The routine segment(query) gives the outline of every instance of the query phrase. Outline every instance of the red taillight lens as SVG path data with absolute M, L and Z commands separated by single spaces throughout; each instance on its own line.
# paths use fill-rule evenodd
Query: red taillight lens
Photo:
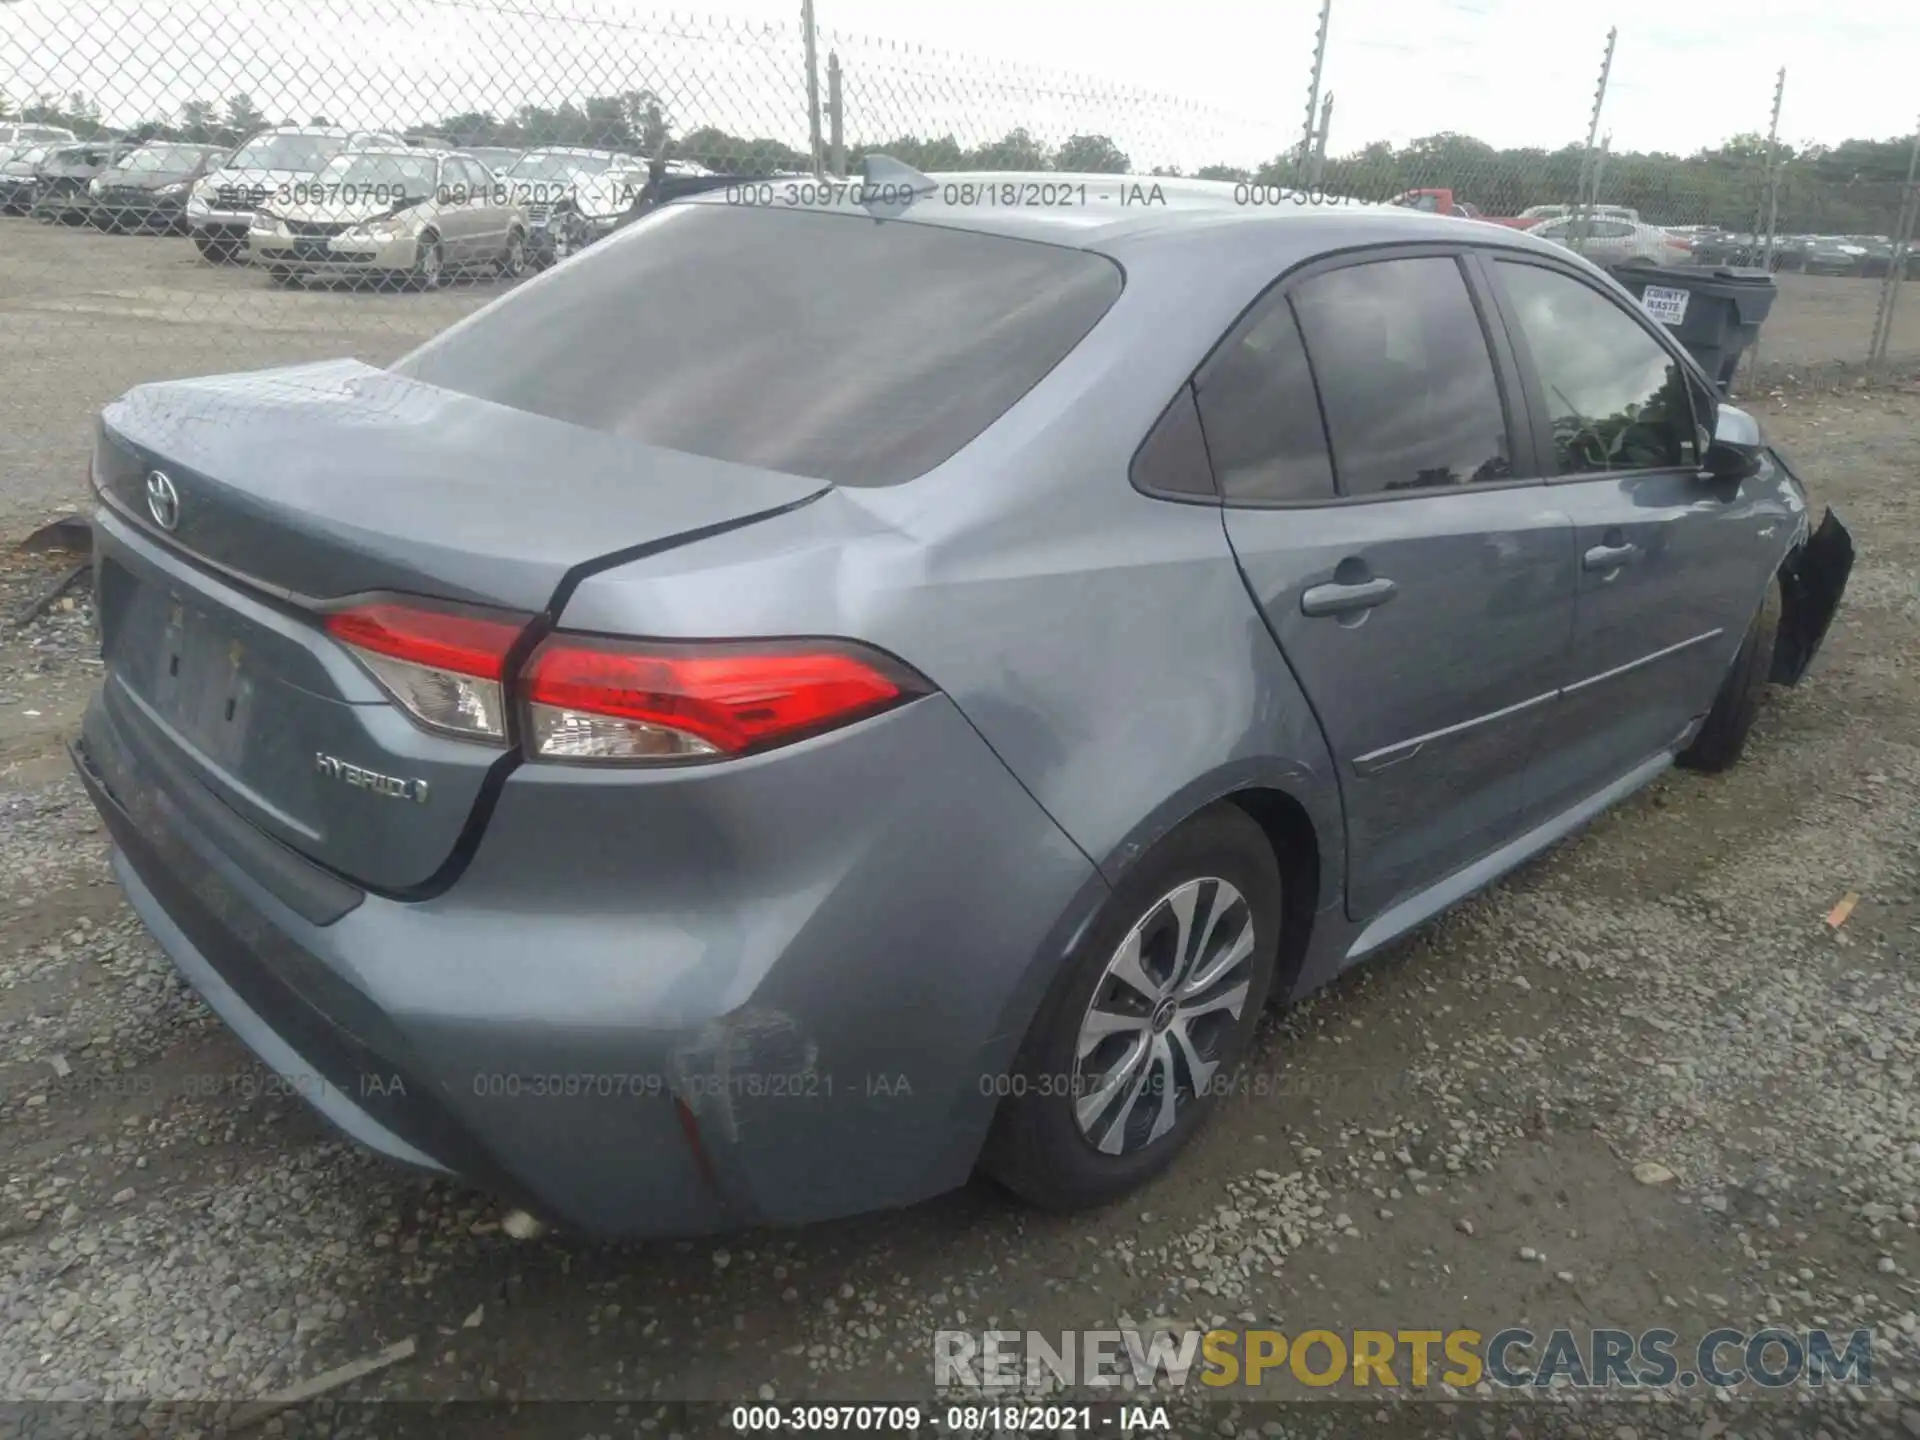
M 426 727 L 467 738 L 504 742 L 506 734 L 503 678 L 506 657 L 528 622 L 527 617 L 498 615 L 398 601 L 380 601 L 329 613 L 323 621 L 327 632 L 348 647 L 412 718 Z
M 561 634 L 551 637 L 535 652 L 523 675 L 522 692 L 528 708 L 528 745 L 538 757 L 579 761 L 642 761 L 724 757 L 781 744 L 864 718 L 929 691 L 928 683 L 890 658 L 857 645 L 833 641 L 752 642 L 721 644 L 630 643 Z

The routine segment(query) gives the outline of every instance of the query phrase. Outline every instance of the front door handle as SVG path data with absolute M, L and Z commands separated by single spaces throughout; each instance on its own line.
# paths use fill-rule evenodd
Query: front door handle
M 1301 611 L 1310 618 L 1346 614 L 1375 607 L 1393 598 L 1398 588 L 1391 579 L 1379 577 L 1352 584 L 1331 583 L 1310 587 L 1301 596 Z
M 1616 569 L 1636 557 L 1638 553 L 1638 546 L 1628 543 L 1617 545 L 1596 545 L 1586 551 L 1583 558 L 1584 568 L 1589 571 L 1607 571 Z

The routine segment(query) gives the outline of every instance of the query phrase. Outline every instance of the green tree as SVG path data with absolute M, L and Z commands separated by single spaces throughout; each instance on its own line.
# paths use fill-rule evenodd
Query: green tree
M 192 142 L 207 143 L 213 141 L 218 126 L 215 103 L 202 99 L 194 99 L 184 102 L 179 108 L 181 127 L 184 138 Z
M 1079 173 L 1127 173 L 1131 168 L 1130 158 L 1109 136 L 1097 134 L 1077 134 L 1070 137 L 1062 144 L 1054 158 L 1054 168 L 1064 172 Z
M 649 89 L 623 91 L 617 98 L 631 141 L 641 154 L 651 158 L 665 157 L 671 147 L 671 126 L 664 106 L 658 96 Z
M 243 92 L 237 92 L 227 97 L 223 127 L 238 140 L 244 140 L 268 125 L 268 118 L 255 104 L 250 94 Z
M 694 161 L 723 174 L 762 174 L 780 172 L 805 172 L 811 169 L 811 158 L 783 142 L 768 138 L 749 138 L 737 136 L 713 126 L 703 126 L 688 132 L 674 147 L 679 158 Z
M 1000 139 L 967 154 L 963 160 L 963 167 L 984 170 L 1023 171 L 1046 170 L 1052 168 L 1048 148 L 1033 137 L 1025 127 L 1016 127 Z

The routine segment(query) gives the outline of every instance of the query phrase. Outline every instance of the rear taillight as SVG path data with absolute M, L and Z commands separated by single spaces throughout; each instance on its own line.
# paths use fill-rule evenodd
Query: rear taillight
M 528 749 L 538 757 L 568 761 L 637 762 L 721 758 L 784 744 L 871 716 L 931 690 L 927 682 L 889 657 L 859 645 L 837 641 L 732 642 L 711 644 L 637 643 L 557 633 L 541 645 L 526 666 L 518 691 L 526 705 Z
M 504 674 L 506 657 L 529 619 L 398 601 L 381 601 L 328 613 L 323 620 L 328 633 L 348 647 L 410 716 L 428 728 L 465 738 L 501 742 L 506 740 Z

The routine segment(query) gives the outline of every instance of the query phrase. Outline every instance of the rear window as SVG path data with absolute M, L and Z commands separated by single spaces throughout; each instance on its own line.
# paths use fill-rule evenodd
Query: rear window
M 849 485 L 882 485 L 910 479 L 941 463 L 988 427 L 1076 346 L 1121 293 L 1121 275 L 1114 263 L 1086 251 L 929 225 L 805 211 L 696 204 L 666 208 L 440 335 L 396 364 L 397 373 L 494 402 L 671 449 Z

